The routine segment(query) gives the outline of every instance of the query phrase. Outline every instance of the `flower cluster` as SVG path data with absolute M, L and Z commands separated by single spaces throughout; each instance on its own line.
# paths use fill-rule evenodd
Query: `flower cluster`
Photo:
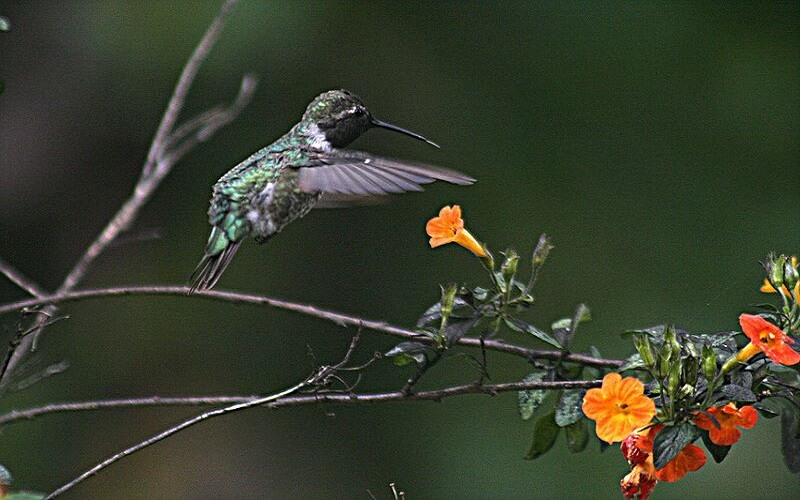
M 771 397 L 797 402 L 800 373 L 789 375 L 784 367 L 800 364 L 800 353 L 794 347 L 794 338 L 800 331 L 800 275 L 797 258 L 769 255 L 764 265 L 767 276 L 760 291 L 777 294 L 782 303 L 754 314 L 740 314 L 739 323 L 746 340 L 737 347 L 738 334 L 731 332 L 698 335 L 666 325 L 631 332 L 637 353 L 617 370 L 604 374 L 600 387 L 588 389 L 567 389 L 557 392 L 555 411 L 538 416 L 534 424 L 534 440 L 526 458 L 533 459 L 549 451 L 562 429 L 567 436 L 567 446 L 572 452 L 584 450 L 588 437 L 586 419 L 594 421 L 597 438 L 608 444 L 621 442 L 620 449 L 631 470 L 619 481 L 623 497 L 645 500 L 652 494 L 658 482 L 675 482 L 706 465 L 706 451 L 719 463 L 742 435 L 742 429 L 752 429 L 758 421 L 758 412 Z M 589 319 L 589 309 L 581 303 L 572 317 L 552 322 L 552 335 L 517 317 L 514 312 L 533 306 L 532 290 L 540 268 L 553 246 L 544 234 L 532 255 L 530 280 L 526 284 L 516 279 L 519 256 L 513 249 L 502 253 L 506 260 L 496 269 L 491 251 L 466 230 L 460 206 L 444 206 L 425 226 L 431 248 L 454 242 L 471 251 L 489 272 L 492 288 L 451 285 L 442 288 L 442 298 L 420 318 L 419 326 L 439 322 L 439 329 L 428 326 L 420 330 L 432 343 L 404 342 L 388 353 L 398 365 L 414 361 L 422 366 L 440 358 L 450 346 L 478 323 L 489 324 L 480 335 L 496 335 L 501 325 L 532 335 L 566 352 L 579 324 Z M 523 382 L 598 379 L 599 369 L 561 361 L 539 361 Z M 531 389 L 518 392 L 518 408 L 523 419 L 530 419 L 545 399 L 547 389 Z M 790 469 L 800 469 L 800 456 L 791 455 L 797 441 L 794 428 L 786 425 L 782 435 L 784 457 Z M 431 343 L 438 350 L 433 357 L 428 354 Z M 800 411 L 789 409 L 798 414 L 784 420 L 800 419 Z M 707 450 L 697 446 L 701 440 Z

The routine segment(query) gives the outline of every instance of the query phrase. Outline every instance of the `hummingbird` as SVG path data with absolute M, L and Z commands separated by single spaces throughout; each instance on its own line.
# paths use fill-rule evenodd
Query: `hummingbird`
M 346 90 L 332 90 L 319 95 L 309 104 L 300 121 L 278 140 L 254 153 L 222 176 L 214 186 L 208 214 L 212 229 L 202 258 L 192 274 L 190 292 L 208 290 L 217 283 L 245 238 L 251 237 L 258 243 L 265 243 L 292 222 L 304 216 L 313 208 L 330 208 L 372 203 L 382 200 L 392 194 L 423 190 L 421 185 L 439 180 L 458 185 L 470 185 L 476 180 L 455 170 L 385 158 L 364 152 L 342 149 L 371 128 L 387 129 L 425 142 L 439 148 L 437 144 L 407 129 L 376 119 L 358 96 Z

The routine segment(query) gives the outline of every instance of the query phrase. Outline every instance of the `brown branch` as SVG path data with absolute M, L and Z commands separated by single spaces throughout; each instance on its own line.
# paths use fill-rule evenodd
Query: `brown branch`
M 336 393 L 320 393 L 282 397 L 263 406 L 275 409 L 279 408 L 312 404 L 323 402 L 343 405 L 411 401 L 438 401 L 445 398 L 461 395 L 478 394 L 494 395 L 503 392 L 538 389 L 554 390 L 565 389 L 588 388 L 600 386 L 601 380 L 582 381 L 542 381 L 520 382 L 487 385 L 473 384 L 460 385 L 436 390 L 422 391 L 406 395 L 401 391 L 381 393 L 348 394 Z M 0 426 L 35 418 L 46 414 L 89 411 L 120 408 L 195 406 L 211 406 L 215 405 L 247 403 L 258 400 L 260 396 L 248 396 L 150 397 L 102 400 L 46 404 L 21 410 L 12 410 L 0 416 Z
M 74 291 L 18 301 L 0 306 L 0 314 L 16 311 L 22 308 L 76 301 L 100 297 L 109 297 L 135 295 L 156 295 L 179 296 L 185 298 L 202 298 L 233 303 L 272 307 L 322 319 L 333 322 L 341 326 L 354 326 L 384 333 L 398 337 L 429 343 L 430 339 L 411 330 L 405 329 L 385 322 L 372 320 L 315 307 L 311 305 L 281 300 L 264 296 L 217 290 L 197 292 L 190 297 L 186 296 L 188 288 L 183 286 L 128 286 Z M 617 368 L 623 364 L 622 360 L 599 358 L 587 355 L 555 350 L 533 349 L 493 339 L 485 339 L 483 342 L 486 349 L 505 353 L 531 360 L 536 359 L 571 362 L 598 367 Z M 457 344 L 473 347 L 481 347 L 481 340 L 477 338 L 461 338 Z
M 173 131 L 189 90 L 200 68 L 216 42 L 228 15 L 239 0 L 226 0 L 185 65 L 180 76 L 152 142 L 139 179 L 131 195 L 97 237 L 89 246 L 67 275 L 56 293 L 70 292 L 81 281 L 91 265 L 134 221 L 142 208 L 150 199 L 164 178 L 181 158 L 200 142 L 206 139 L 221 127 L 233 120 L 252 97 L 255 87 L 254 77 L 245 76 L 235 101 L 227 108 L 220 108 L 189 121 L 191 127 L 178 127 L 177 131 Z M 55 315 L 56 309 L 53 305 L 47 307 L 35 325 L 38 330 L 16 346 L 12 346 L 0 371 L 0 386 L 6 384 L 11 373 L 29 350 L 35 350 L 37 340 L 44 326 L 41 318 Z M 31 282 L 20 281 L 20 276 L 4 268 L 3 273 L 10 279 L 30 292 L 39 291 Z
M 44 498 L 51 499 L 65 492 L 114 463 L 146 447 L 156 443 L 189 427 L 211 418 L 265 404 L 293 393 L 309 385 L 314 381 L 311 377 L 278 393 L 206 412 L 184 421 L 161 432 L 124 450 L 109 457 L 49 494 Z
M 0 272 L 13 283 L 34 297 L 38 297 L 47 295 L 47 292 L 39 287 L 36 283 L 29 279 L 14 267 L 6 262 L 2 259 L 0 259 Z
M 116 462 L 138 451 L 165 439 L 187 428 L 209 419 L 258 406 L 264 405 L 295 393 L 305 388 L 327 386 L 332 378 L 336 378 L 336 374 L 339 370 L 346 369 L 357 346 L 360 336 L 360 330 L 352 339 L 344 356 L 339 362 L 333 365 L 326 365 L 316 368 L 313 373 L 300 382 L 289 388 L 274 394 L 260 397 L 202 413 L 196 416 L 168 428 L 161 432 L 135 444 L 97 464 L 74 479 L 63 485 L 48 495 L 47 499 L 53 498 L 69 490 L 81 482 Z

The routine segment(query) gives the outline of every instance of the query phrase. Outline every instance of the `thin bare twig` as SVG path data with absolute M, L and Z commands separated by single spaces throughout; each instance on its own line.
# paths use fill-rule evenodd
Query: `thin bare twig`
M 81 482 L 116 462 L 146 447 L 156 443 L 187 428 L 209 419 L 215 417 L 265 404 L 298 391 L 312 383 L 314 378 L 310 377 L 303 381 L 278 393 L 206 412 L 184 421 L 161 432 L 124 450 L 109 457 L 49 494 L 46 499 L 53 498 L 69 490 Z
M 197 292 L 189 299 L 194 297 L 234 303 L 273 307 L 327 320 L 342 326 L 361 327 L 403 338 L 426 342 L 428 338 L 413 331 L 380 321 L 370 320 L 355 316 L 322 309 L 311 305 L 281 300 L 264 296 L 217 290 Z M 6 313 L 29 307 L 83 300 L 91 298 L 136 295 L 171 295 L 186 298 L 187 286 L 128 286 L 74 291 L 18 301 L 0 306 L 0 314 Z M 573 362 L 589 366 L 617 368 L 623 364 L 623 360 L 599 358 L 587 355 L 554 350 L 533 349 L 494 339 L 487 339 L 482 342 L 487 349 L 513 355 L 527 359 L 543 359 L 557 361 Z M 459 339 L 458 344 L 473 347 L 481 347 L 481 339 L 466 337 Z
M 80 282 L 94 261 L 115 241 L 118 236 L 129 228 L 162 181 L 176 163 L 200 142 L 205 140 L 221 127 L 233 120 L 250 100 L 255 90 L 255 79 L 251 76 L 244 77 L 235 101 L 228 107 L 214 109 L 214 113 L 202 114 L 190 122 L 191 127 L 178 127 L 177 136 L 173 138 L 173 131 L 189 90 L 200 68 L 218 39 L 228 15 L 239 0 L 226 0 L 187 62 L 184 67 L 150 146 L 146 160 L 142 168 L 142 173 L 130 197 L 120 208 L 108 224 L 86 250 L 65 278 L 56 293 L 70 292 Z M 0 387 L 7 383 L 10 374 L 29 350 L 35 350 L 37 340 L 44 326 L 38 319 L 36 334 L 24 339 L 18 346 L 13 347 L 0 370 Z M 40 290 L 30 281 L 21 280 L 19 273 L 7 272 L 10 268 L 5 268 L 2 273 L 31 293 Z M 57 309 L 51 305 L 43 311 L 52 316 Z M 202 124 L 199 118 L 206 118 Z
M 46 499 L 53 498 L 67 491 L 88 478 L 114 463 L 140 450 L 167 438 L 187 428 L 209 419 L 273 402 L 297 392 L 306 387 L 322 387 L 328 385 L 331 378 L 336 376 L 336 372 L 340 369 L 346 367 L 355 351 L 360 337 L 360 330 L 352 339 L 343 358 L 336 365 L 324 365 L 317 368 L 304 380 L 287 389 L 271 395 L 257 398 L 202 413 L 171 427 L 124 450 L 109 457 L 49 494 Z
M 37 284 L 28 278 L 14 267 L 0 258 L 0 272 L 4 275 L 13 283 L 34 297 L 39 297 L 49 294 L 45 290 L 41 289 Z
M 315 394 L 288 396 L 280 398 L 263 406 L 275 409 L 284 407 L 305 405 L 323 402 L 343 405 L 411 401 L 438 401 L 448 397 L 473 394 L 486 394 L 493 395 L 504 392 L 537 389 L 555 390 L 597 387 L 602 383 L 599 379 L 585 381 L 542 381 L 520 382 L 485 385 L 479 384 L 468 384 L 434 390 L 422 391 L 406 395 L 399 391 L 382 393 L 338 394 L 319 393 Z M 153 397 L 100 400 L 60 403 L 52 403 L 20 410 L 12 410 L 0 416 L 0 426 L 55 413 L 78 412 L 122 408 L 193 406 L 210 406 L 214 405 L 247 403 L 258 400 L 261 396 L 245 396 Z

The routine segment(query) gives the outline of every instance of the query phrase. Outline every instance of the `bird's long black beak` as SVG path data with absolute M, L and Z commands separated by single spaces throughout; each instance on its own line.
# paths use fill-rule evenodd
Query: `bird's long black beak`
M 373 126 L 382 128 L 394 131 L 414 138 L 425 142 L 437 148 L 440 148 L 440 146 L 433 142 L 418 134 L 398 126 L 372 118 L 371 123 Z

